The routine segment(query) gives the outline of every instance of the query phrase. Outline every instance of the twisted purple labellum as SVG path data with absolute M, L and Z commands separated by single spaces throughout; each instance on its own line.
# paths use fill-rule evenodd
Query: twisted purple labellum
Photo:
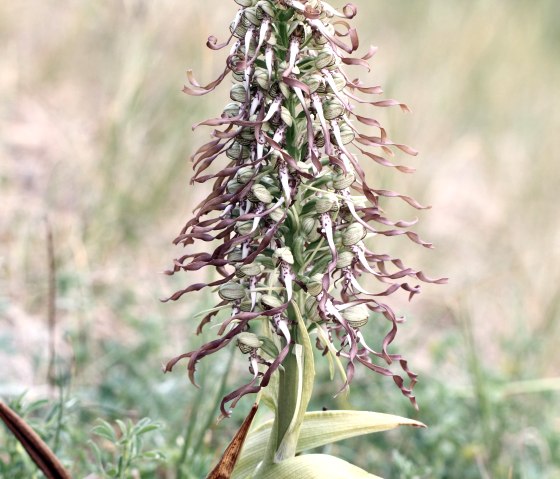
M 197 333 L 209 322 L 219 321 L 218 338 L 171 360 L 164 369 L 169 372 L 180 359 L 188 359 L 188 374 L 193 384 L 197 362 L 243 336 L 267 323 L 277 351 L 263 350 L 257 339 L 239 348 L 249 356 L 250 381 L 223 397 L 221 412 L 226 416 L 242 397 L 267 386 L 273 374 L 283 362 L 294 339 L 290 311 L 291 301 L 304 301 L 309 330 L 322 327 L 330 341 L 337 342 L 338 354 L 347 360 L 347 387 L 353 378 L 356 362 L 390 378 L 415 405 L 412 389 L 417 379 L 402 356 L 388 352 L 403 318 L 397 317 L 389 306 L 378 300 L 402 289 L 412 297 L 420 292 L 420 286 L 409 281 L 443 284 L 447 279 L 430 279 L 423 273 L 404 266 L 401 260 L 369 250 L 363 235 L 405 236 L 426 248 L 433 246 L 408 229 L 417 222 L 386 219 L 380 207 L 380 199 L 398 198 L 416 209 L 426 208 L 408 196 L 369 186 L 359 157 L 371 159 L 377 165 L 408 173 L 414 169 L 388 161 L 384 155 L 393 156 L 395 149 L 413 157 L 418 153 L 412 148 L 392 141 L 376 119 L 356 114 L 355 103 L 381 108 L 397 106 L 408 112 L 408 106 L 395 100 L 367 100 L 356 95 L 381 95 L 380 86 L 365 86 L 359 79 L 350 80 L 341 66 L 354 64 L 370 70 L 369 61 L 378 50 L 371 46 L 363 56 L 352 56 L 359 46 L 357 31 L 346 21 L 356 16 L 357 8 L 350 3 L 338 11 L 325 1 L 260 0 L 240 9 L 230 27 L 231 36 L 223 43 L 210 36 L 206 45 L 214 50 L 226 47 L 234 39 L 223 73 L 214 81 L 201 87 L 189 69 L 184 93 L 197 96 L 211 92 L 231 73 L 233 80 L 229 103 L 220 116 L 196 124 L 213 127 L 212 140 L 198 149 L 192 157 L 195 172 L 192 183 L 213 182 L 212 192 L 200 203 L 174 243 L 189 246 L 198 242 L 220 242 L 212 251 L 188 254 L 176 259 L 168 274 L 214 267 L 221 278 L 211 282 L 193 284 L 169 297 L 170 301 L 206 287 L 217 287 L 221 301 L 201 320 Z M 366 344 L 362 331 L 368 320 L 370 311 L 389 321 L 390 331 L 382 338 L 379 351 Z M 380 293 L 366 285 L 366 274 L 384 284 Z M 378 136 L 360 132 L 352 120 L 379 131 Z M 391 366 L 398 363 L 409 384 Z

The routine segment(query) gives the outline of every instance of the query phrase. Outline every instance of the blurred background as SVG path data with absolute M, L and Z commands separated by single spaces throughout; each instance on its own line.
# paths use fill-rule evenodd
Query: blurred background
M 100 434 L 100 420 L 151 418 L 155 423 L 130 469 L 132 476 L 200 478 L 219 455 L 250 403 L 241 404 L 231 420 L 216 425 L 217 404 L 224 388 L 233 388 L 247 372 L 244 359 L 228 360 L 230 353 L 208 359 L 201 367 L 201 392 L 188 384 L 182 369 L 164 377 L 159 366 L 171 357 L 199 344 L 193 315 L 211 302 L 211 295 L 199 294 L 172 305 L 159 302 L 189 280 L 185 277 L 170 278 L 161 274 L 182 251 L 170 243 L 208 190 L 190 187 L 189 155 L 206 140 L 209 130 L 192 133 L 190 124 L 217 114 L 228 100 L 227 81 L 212 95 L 194 99 L 181 93 L 185 70 L 192 67 L 201 82 L 213 80 L 222 68 L 225 52 L 212 53 L 204 45 L 209 34 L 224 38 L 236 9 L 231 1 L 128 0 L 8 1 L 0 2 L 0 382 L 0 393 L 38 429 L 78 477 L 106 469 L 124 446 Z M 369 165 L 370 183 L 411 195 L 434 209 L 421 212 L 388 201 L 386 207 L 395 217 L 421 218 L 416 231 L 437 246 L 431 252 L 403 239 L 392 238 L 382 246 L 433 277 L 450 276 L 449 286 L 428 286 L 409 305 L 404 297 L 392 303 L 408 320 L 395 344 L 421 376 L 416 390 L 421 412 L 416 413 L 391 382 L 360 371 L 348 398 L 331 398 L 338 387 L 321 371 L 315 406 L 363 408 L 418 418 L 431 427 L 422 431 L 403 430 L 333 445 L 329 451 L 387 478 L 560 478 L 560 234 L 558 208 L 560 188 L 560 3 L 556 0 L 422 0 L 355 0 L 360 12 L 355 20 L 364 48 L 371 43 L 380 47 L 367 80 L 412 107 L 412 115 L 386 109 L 376 112 L 393 139 L 420 149 L 420 157 L 396 159 L 419 169 L 411 176 Z M 2 428 L 0 435 L 1 477 L 34 477 L 34 469 Z

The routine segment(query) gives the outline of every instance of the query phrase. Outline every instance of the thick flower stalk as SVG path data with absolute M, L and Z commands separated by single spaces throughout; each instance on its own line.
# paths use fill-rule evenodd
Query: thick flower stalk
M 171 300 L 206 287 L 215 287 L 221 301 L 203 317 L 197 332 L 210 322 L 219 324 L 216 339 L 167 363 L 168 372 L 180 360 L 188 357 L 188 372 L 192 382 L 198 361 L 234 342 L 248 358 L 250 381 L 223 398 L 221 409 L 225 416 L 241 397 L 267 386 L 297 340 L 296 314 L 303 313 L 308 331 L 316 333 L 318 347 L 337 361 L 344 360 L 344 388 L 351 382 L 357 362 L 393 380 L 404 394 L 415 404 L 412 388 L 417 380 L 403 356 L 388 351 L 401 321 L 383 298 L 404 289 L 411 297 L 420 292 L 419 282 L 443 283 L 405 266 L 401 260 L 368 248 L 372 236 L 404 236 L 425 247 L 432 247 L 407 228 L 415 223 L 388 219 L 380 206 L 380 198 L 397 198 L 420 210 L 424 207 L 409 197 L 371 186 L 359 162 L 365 159 L 407 173 L 413 169 L 394 164 L 385 157 L 397 149 L 414 156 L 415 150 L 390 140 L 384 128 L 373 118 L 357 114 L 355 105 L 408 108 L 397 100 L 375 99 L 383 92 L 379 86 L 367 86 L 346 76 L 344 65 L 360 65 L 369 70 L 368 61 L 377 51 L 372 47 L 362 57 L 351 56 L 359 47 L 357 32 L 347 21 L 356 15 L 356 7 L 349 3 L 340 12 L 322 0 L 235 0 L 241 6 L 230 27 L 231 38 L 220 45 L 215 37 L 208 38 L 208 47 L 215 50 L 230 46 L 225 71 L 212 83 L 201 87 L 189 70 L 185 94 L 204 95 L 215 89 L 231 73 L 230 101 L 220 116 L 199 124 L 214 127 L 211 140 L 193 155 L 195 173 L 192 183 L 213 182 L 212 193 L 196 207 L 194 216 L 184 227 L 174 243 L 188 246 L 198 242 L 206 243 L 203 252 L 190 253 L 178 258 L 169 274 L 214 267 L 221 277 L 213 282 L 193 284 L 174 294 Z M 388 321 L 389 331 L 377 348 L 367 345 L 362 332 L 372 315 Z M 360 132 L 359 124 L 375 128 L 375 136 Z

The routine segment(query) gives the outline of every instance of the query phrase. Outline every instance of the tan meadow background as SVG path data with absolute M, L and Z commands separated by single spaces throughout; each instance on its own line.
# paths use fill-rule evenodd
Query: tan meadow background
M 52 395 L 47 379 L 49 267 L 46 230 L 52 229 L 56 272 L 56 348 L 61 370 L 67 371 L 75 394 L 96 389 L 139 344 L 150 344 L 134 361 L 134 375 L 150 378 L 139 391 L 164 393 L 167 386 L 190 390 L 180 373 L 171 379 L 158 374 L 161 362 L 195 344 L 193 312 L 203 308 L 209 296 L 194 296 L 176 305 L 158 302 L 190 279 L 186 277 L 169 278 L 161 274 L 181 252 L 170 243 L 207 189 L 190 187 L 189 155 L 207 138 L 208 130 L 191 131 L 190 124 L 220 112 L 228 97 L 227 81 L 212 95 L 193 99 L 181 93 L 185 70 L 192 67 L 201 81 L 214 80 L 221 68 L 225 52 L 213 53 L 203 45 L 210 33 L 224 39 L 236 6 L 232 1 L 126 0 L 7 0 L 0 2 L 0 318 L 0 396 L 7 397 L 27 391 L 31 398 Z M 421 218 L 416 230 L 437 246 L 429 252 L 403 239 L 391 239 L 382 245 L 432 276 L 450 276 L 449 286 L 429 286 L 409 305 L 404 299 L 396 306 L 410 318 L 402 330 L 401 346 L 420 373 L 425 391 L 435 382 L 444 385 L 439 394 L 475 398 L 471 420 L 482 425 L 481 443 L 469 439 L 458 446 L 481 477 L 554 477 L 560 438 L 560 411 L 552 406 L 560 388 L 560 226 L 558 209 L 560 189 L 560 3 L 556 0 L 354 0 L 360 10 L 356 21 L 363 48 L 372 43 L 380 47 L 368 79 L 411 107 L 413 114 L 382 110 L 377 114 L 394 139 L 421 150 L 418 159 L 396 158 L 419 169 L 413 176 L 369 166 L 370 183 L 409 194 L 434 208 L 421 213 L 398 204 L 385 203 L 396 215 Z M 496 407 L 511 399 L 516 406 L 503 424 L 516 423 L 503 445 L 513 447 L 511 454 L 489 453 L 483 438 L 502 430 Z M 366 385 L 371 377 L 362 372 L 363 392 L 386 388 L 384 411 L 415 415 L 387 381 Z M 536 474 L 515 461 L 535 444 L 539 464 L 552 467 Z M 184 397 L 167 398 L 167 404 L 185 408 Z M 433 395 L 418 393 L 429 412 Z M 443 409 L 429 421 L 434 424 L 450 413 Z M 545 418 L 527 413 L 535 404 Z M 230 381 L 245 373 L 241 363 Z M 321 389 L 333 393 L 337 388 L 327 383 Z M 403 471 L 391 477 L 409 477 Z

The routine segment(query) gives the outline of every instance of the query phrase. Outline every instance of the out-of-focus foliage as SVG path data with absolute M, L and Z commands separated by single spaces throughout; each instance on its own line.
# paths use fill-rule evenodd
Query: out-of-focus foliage
M 194 205 L 208 192 L 190 190 L 188 156 L 203 140 L 190 132 L 191 123 L 218 113 L 228 94 L 226 85 L 210 100 L 191 102 L 180 93 L 185 68 L 196 66 L 201 80 L 214 78 L 222 59 L 203 48 L 207 35 L 223 31 L 235 6 L 215 2 L 73 0 L 62 6 L 53 0 L 0 1 L 0 361 L 0 396 L 12 398 L 27 390 L 27 401 L 52 397 L 45 410 L 61 406 L 59 387 L 81 406 L 64 409 L 59 455 L 79 467 L 97 417 L 109 420 L 149 416 L 165 427 L 148 435 L 167 458 L 167 477 L 201 478 L 236 425 L 223 423 L 204 436 L 204 424 L 213 425 L 215 406 L 206 399 L 218 397 L 226 357 L 205 366 L 217 368 L 200 396 L 181 375 L 162 377 L 158 366 L 175 352 L 202 342 L 189 336 L 193 311 L 204 307 L 204 302 L 162 307 L 157 300 L 180 286 L 158 275 L 176 253 L 168 243 Z M 352 439 L 334 446 L 341 457 L 386 477 L 500 477 L 555 478 L 559 473 L 558 375 L 559 291 L 560 231 L 555 207 L 560 175 L 560 116 L 557 81 L 560 76 L 559 3 L 555 0 L 448 1 L 358 0 L 357 26 L 363 42 L 379 45 L 372 76 L 388 93 L 412 106 L 413 115 L 385 111 L 381 119 L 397 139 L 404 139 L 421 151 L 415 177 L 385 173 L 390 186 L 435 206 L 422 220 L 420 234 L 436 244 L 437 255 L 413 247 L 405 253 L 408 260 L 435 275 L 451 276 L 450 286 L 426 289 L 401 332 L 415 354 L 410 361 L 420 373 L 418 419 L 431 427 L 425 431 L 403 431 L 367 442 Z M 331 398 L 332 384 L 325 385 L 321 406 L 364 408 L 411 417 L 409 406 L 389 386 L 364 375 L 357 378 L 349 403 Z M 48 274 L 44 219 L 46 215 L 54 233 L 57 285 L 57 382 L 51 390 L 46 379 L 48 359 L 46 316 Z M 52 428 L 45 412 L 34 422 L 52 447 Z M 392 466 L 384 472 L 377 466 L 393 455 Z M 407 208 L 394 214 L 416 214 Z M 2 428 L 0 444 L 8 444 Z M 403 298 L 401 311 L 409 310 Z

